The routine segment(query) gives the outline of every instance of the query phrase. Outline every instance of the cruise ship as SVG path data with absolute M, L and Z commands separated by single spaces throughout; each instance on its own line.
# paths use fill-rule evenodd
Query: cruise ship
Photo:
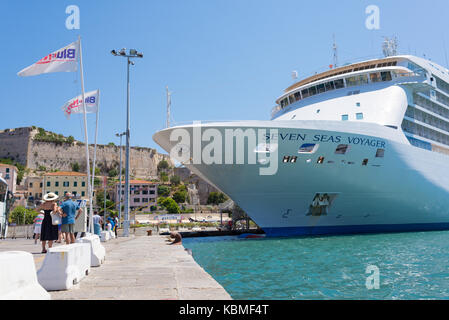
M 153 139 L 176 159 L 234 200 L 269 237 L 287 236 L 322 235 L 443 230 L 449 229 L 449 70 L 429 60 L 411 55 L 397 55 L 363 61 L 333 68 L 298 81 L 284 90 L 272 111 L 270 120 L 200 123 L 195 123 L 167 128 L 154 134 Z M 245 133 L 244 143 L 229 144 L 227 132 Z M 263 174 L 270 164 L 275 168 L 275 173 Z M 244 149 L 245 162 L 235 154 Z M 197 158 L 209 154 L 207 161 Z

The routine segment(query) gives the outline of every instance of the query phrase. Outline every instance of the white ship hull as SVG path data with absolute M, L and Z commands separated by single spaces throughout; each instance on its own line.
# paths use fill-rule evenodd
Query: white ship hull
M 273 129 L 278 130 L 278 169 L 275 175 L 261 175 L 259 169 L 264 165 L 258 164 L 186 164 L 192 171 L 204 178 L 230 197 L 270 236 L 285 236 L 433 230 L 449 230 L 449 165 L 448 156 L 418 148 L 410 145 L 401 130 L 397 130 L 373 123 L 305 120 L 301 121 L 255 121 L 203 124 L 201 130 L 216 129 L 225 136 L 224 129 Z M 172 130 L 182 128 L 193 134 L 194 125 L 164 129 L 153 136 L 154 140 L 168 152 L 178 143 L 169 141 Z M 331 202 L 326 209 L 318 212 L 312 210 L 311 205 L 316 194 L 326 194 L 331 196 Z M 320 148 L 313 154 L 298 154 L 298 147 L 304 143 L 318 143 Z M 336 146 L 344 142 L 350 146 L 350 152 L 343 155 L 335 153 Z M 282 163 L 283 155 L 299 156 L 295 163 Z M 376 158 L 376 150 L 380 147 L 385 150 L 384 158 Z M 324 157 L 323 163 L 317 163 L 318 157 Z M 245 144 L 245 155 L 249 151 Z M 363 165 L 364 159 L 368 159 L 368 163 Z

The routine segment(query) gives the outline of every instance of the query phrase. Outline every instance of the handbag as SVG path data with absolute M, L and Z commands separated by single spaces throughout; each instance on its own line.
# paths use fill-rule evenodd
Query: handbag
M 61 216 L 57 213 L 50 212 L 52 213 L 50 213 L 52 220 L 52 225 L 58 225 L 62 224 L 62 220 Z

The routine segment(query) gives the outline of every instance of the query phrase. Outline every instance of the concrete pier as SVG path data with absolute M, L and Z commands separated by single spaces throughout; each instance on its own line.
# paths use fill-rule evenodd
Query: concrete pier
M 167 245 L 166 237 L 154 235 L 155 236 L 131 236 L 127 238 L 119 238 L 103 243 L 106 250 L 106 261 L 101 267 L 91 269 L 91 273 L 72 289 L 65 291 L 50 292 L 52 299 L 64 300 L 68 299 L 87 300 L 203 300 L 226 300 L 231 299 L 230 295 L 206 272 L 196 263 L 191 255 L 186 251 L 182 245 Z M 36 268 L 40 267 L 44 256 L 36 252 L 40 252 L 40 245 L 34 245 L 34 240 L 16 240 L 0 241 L 0 251 L 15 250 L 21 250 L 33 248 L 35 255 Z

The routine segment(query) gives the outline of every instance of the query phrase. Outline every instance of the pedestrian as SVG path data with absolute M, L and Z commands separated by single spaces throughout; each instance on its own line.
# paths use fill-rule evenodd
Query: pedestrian
M 107 220 L 108 220 L 111 226 L 111 229 L 109 230 L 114 231 L 114 229 L 115 223 L 113 218 L 109 216 Z
M 102 220 L 101 216 L 99 216 L 97 211 L 95 211 L 92 220 L 94 228 L 94 233 L 99 236 L 101 236 L 101 228 Z
M 169 237 L 173 239 L 173 241 L 167 244 L 171 245 L 182 245 L 182 237 L 180 233 L 176 232 L 171 232 Z
M 37 243 L 37 241 L 40 236 L 41 232 L 42 221 L 43 221 L 45 212 L 41 210 L 34 220 L 34 231 L 35 237 L 34 235 L 35 243 L 36 245 Z
M 117 239 L 118 223 L 119 223 L 118 218 L 117 216 L 114 217 L 115 227 L 115 235 Z
M 66 243 L 67 244 L 75 243 L 74 229 L 75 221 L 81 213 L 81 209 L 76 203 L 72 201 L 72 193 L 66 193 L 64 197 L 65 201 L 61 204 L 62 218 L 62 223 L 61 230 L 64 235 Z
M 44 195 L 43 199 L 45 202 L 39 206 L 38 210 L 44 210 L 44 217 L 41 226 L 41 230 L 40 239 L 42 243 L 42 253 L 47 253 L 46 246 L 48 240 L 48 248 L 52 247 L 54 241 L 58 240 L 58 225 L 53 225 L 51 213 L 60 215 L 60 209 L 56 202 L 58 198 L 57 194 L 51 193 L 47 193 L 49 194 Z

